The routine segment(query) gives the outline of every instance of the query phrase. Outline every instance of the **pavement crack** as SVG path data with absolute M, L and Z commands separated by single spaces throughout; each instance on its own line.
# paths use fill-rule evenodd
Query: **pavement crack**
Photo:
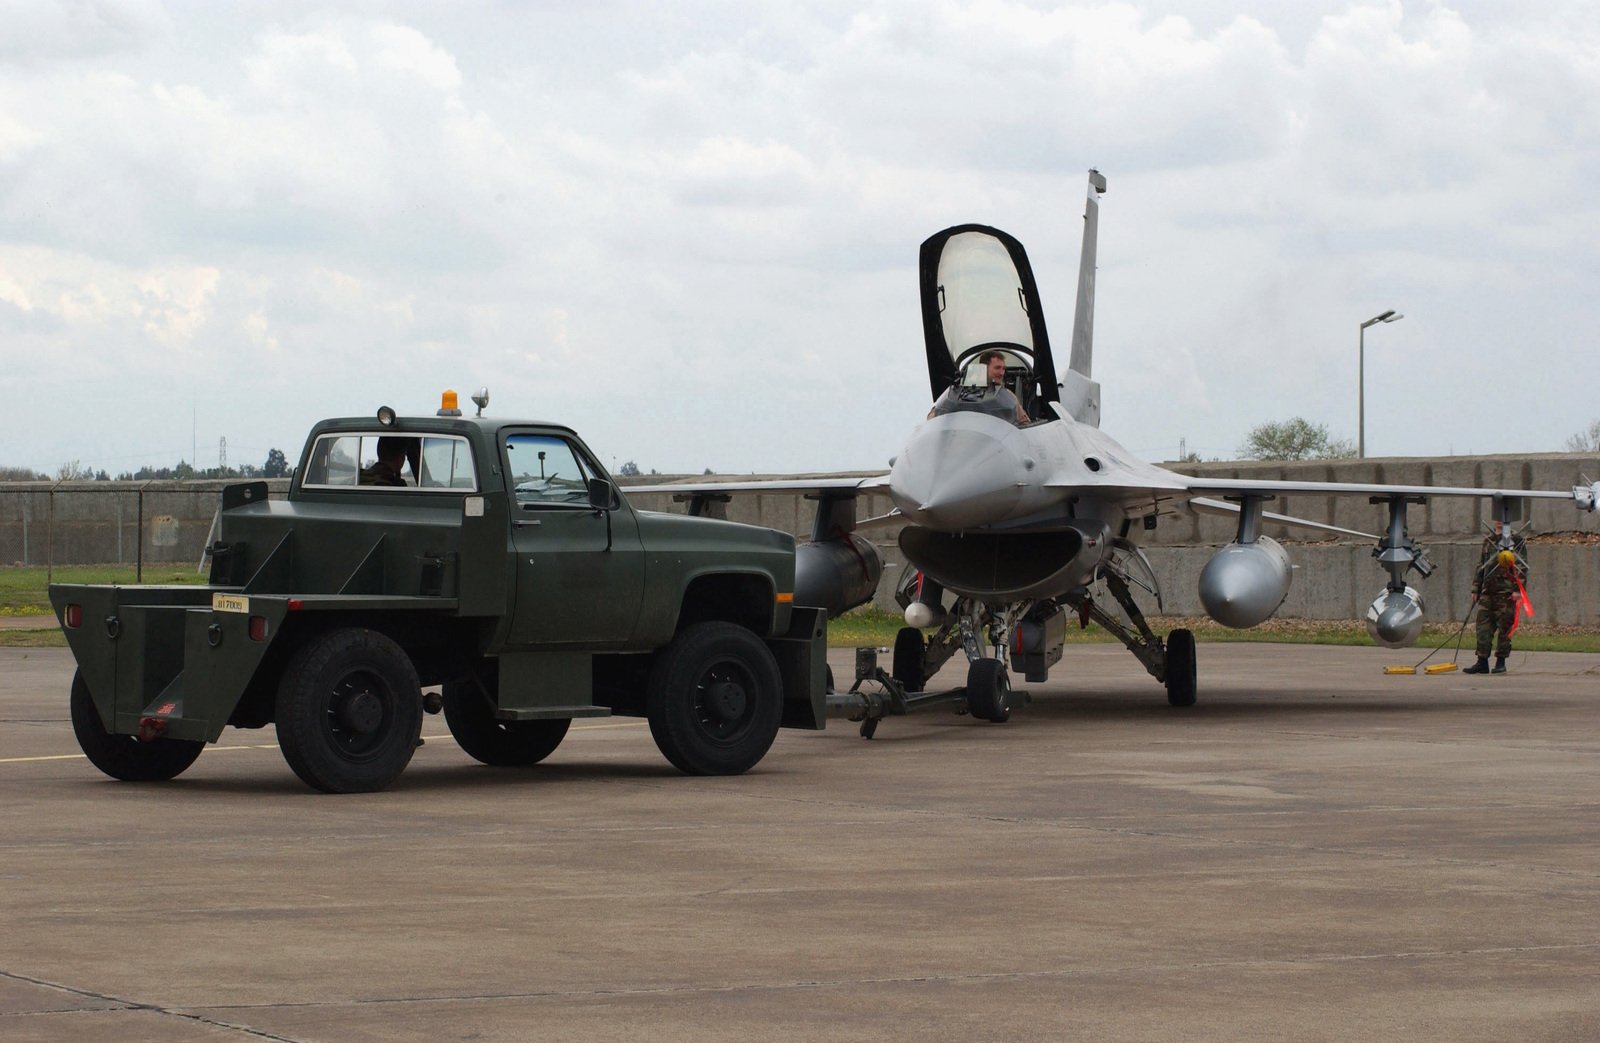
M 0 1025 L 8 1018 L 36 1017 L 42 1015 L 73 1015 L 98 1012 L 144 1012 L 201 1024 L 234 1032 L 255 1039 L 271 1040 L 280 1043 L 302 1043 L 299 1040 L 220 1020 L 200 1014 L 132 1000 L 11 971 L 0 969 L 0 978 L 110 1006 L 103 1008 L 66 1007 L 43 1010 L 13 1012 L 0 1015 Z

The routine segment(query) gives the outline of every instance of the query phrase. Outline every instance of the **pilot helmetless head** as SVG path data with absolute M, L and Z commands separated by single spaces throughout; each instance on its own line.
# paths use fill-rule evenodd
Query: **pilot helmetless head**
M 1006 371 L 1006 363 L 1003 353 L 996 350 L 984 351 L 980 356 L 980 361 L 986 365 L 988 382 L 993 385 L 1003 385 Z

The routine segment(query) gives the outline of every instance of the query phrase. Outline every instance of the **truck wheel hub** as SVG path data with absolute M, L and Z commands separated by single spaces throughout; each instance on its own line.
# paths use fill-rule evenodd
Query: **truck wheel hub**
M 378 729 L 383 717 L 383 708 L 381 700 L 370 690 L 362 690 L 351 695 L 344 700 L 339 711 L 339 718 L 342 725 L 356 732 L 369 733 Z
M 708 695 L 709 708 L 713 711 L 714 715 L 725 721 L 739 720 L 745 714 L 747 703 L 747 696 L 743 686 L 731 681 L 721 681 L 713 684 L 710 688 Z

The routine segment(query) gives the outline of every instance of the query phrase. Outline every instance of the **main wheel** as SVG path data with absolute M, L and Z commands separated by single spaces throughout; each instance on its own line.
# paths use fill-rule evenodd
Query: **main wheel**
M 921 692 L 927 682 L 924 676 L 925 646 L 921 631 L 909 626 L 898 630 L 894 644 L 891 675 L 904 686 L 907 692 Z
M 111 733 L 107 731 L 81 674 L 76 671 L 71 686 L 69 703 L 72 726 L 79 745 L 90 762 L 108 776 L 125 781 L 167 781 L 182 773 L 198 758 L 205 744 L 197 740 L 180 740 L 163 737 L 144 742 L 131 735 Z
M 572 725 L 569 718 L 520 721 L 502 720 L 494 716 L 494 706 L 485 691 L 472 681 L 447 683 L 442 688 L 443 710 L 448 728 L 458 744 L 467 754 L 487 765 L 501 767 L 517 767 L 537 764 L 555 751 Z
M 1197 672 L 1195 639 L 1191 630 L 1178 628 L 1168 635 L 1166 647 L 1166 673 L 1165 682 L 1169 704 L 1173 706 L 1191 706 L 1195 704 L 1197 695 Z
M 970 662 L 967 681 L 967 699 L 969 712 L 973 717 L 997 723 L 1003 723 L 1009 719 L 1010 709 L 1007 700 L 1010 690 L 1008 674 L 1003 663 L 997 659 L 987 658 Z
M 408 765 L 420 734 L 422 714 L 420 684 L 415 668 L 402 648 L 386 635 L 362 627 L 332 631 L 303 647 L 290 662 L 281 681 L 276 703 L 275 720 L 281 751 L 287 763 L 302 780 L 317 790 L 337 793 L 378 791 L 390 785 Z
M 745 628 L 727 622 L 706 622 L 687 627 L 658 653 L 647 685 L 646 710 L 651 733 L 664 756 L 681 771 L 696 775 L 740 774 L 758 763 L 773 743 L 782 717 L 782 682 L 776 662 L 766 643 Z

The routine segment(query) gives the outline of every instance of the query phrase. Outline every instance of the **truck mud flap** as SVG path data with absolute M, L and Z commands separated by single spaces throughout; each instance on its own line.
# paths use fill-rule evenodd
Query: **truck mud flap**
M 826 613 L 820 608 L 794 606 L 789 629 L 782 637 L 770 639 L 766 642 L 776 658 L 784 688 L 782 727 L 818 730 L 825 728 L 827 715 L 826 704 L 827 671 L 826 652 Z

